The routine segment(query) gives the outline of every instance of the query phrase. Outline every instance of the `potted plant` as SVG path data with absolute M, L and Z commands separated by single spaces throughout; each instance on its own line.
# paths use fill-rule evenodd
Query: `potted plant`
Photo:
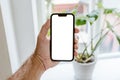
M 97 10 L 93 10 L 92 12 L 85 15 L 81 15 L 77 14 L 77 12 L 76 8 L 73 10 L 72 11 L 73 14 L 76 15 L 76 20 L 75 22 L 76 26 L 81 27 L 83 25 L 89 24 L 90 32 L 90 40 L 87 42 L 80 43 L 79 48 L 82 48 L 75 58 L 75 61 L 74 59 L 73 63 L 75 74 L 75 78 L 78 80 L 90 80 L 92 79 L 92 75 L 94 68 L 95 65 L 97 60 L 95 59 L 97 59 L 95 55 L 95 52 L 100 45 L 101 43 L 109 33 L 113 33 L 116 38 L 116 39 L 120 45 L 120 37 L 116 31 L 114 30 L 116 26 L 120 24 L 120 12 L 116 9 L 115 8 L 111 9 L 107 9 L 102 5 L 103 4 L 99 2 L 98 4 L 97 2 L 97 8 L 98 6 Z M 101 15 L 105 17 L 104 18 L 101 24 L 102 25 L 100 31 L 97 31 L 99 32 L 94 34 L 93 30 L 93 26 L 97 27 L 97 24 L 96 26 L 94 25 L 99 18 L 100 20 Z M 113 16 L 117 17 L 115 21 L 112 21 L 115 23 L 111 24 L 111 22 L 107 19 L 107 15 L 108 16 L 110 15 L 115 15 Z

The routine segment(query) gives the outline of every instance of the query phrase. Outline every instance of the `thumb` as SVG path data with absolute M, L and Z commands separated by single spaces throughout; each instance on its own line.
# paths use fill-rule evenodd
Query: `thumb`
M 50 28 L 50 20 L 48 18 L 47 22 L 42 26 L 39 36 L 39 37 L 43 39 L 46 38 L 47 33 L 49 28 Z

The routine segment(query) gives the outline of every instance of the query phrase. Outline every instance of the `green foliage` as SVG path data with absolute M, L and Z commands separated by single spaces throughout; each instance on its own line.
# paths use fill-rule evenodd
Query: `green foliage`
M 110 23 L 109 21 L 106 21 L 107 26 L 106 26 L 109 30 L 113 31 L 112 28 L 113 27 Z
M 94 18 L 96 21 L 98 18 L 99 11 L 95 10 L 93 11 L 89 14 L 86 16 L 89 18 Z
M 116 38 L 120 46 L 120 35 L 118 35 L 114 30 L 112 31 Z
M 87 16 L 89 20 L 87 21 L 89 21 L 91 25 L 98 19 L 99 12 L 96 10 L 92 11 L 91 13 L 86 15 Z
M 115 10 L 115 8 L 111 9 L 104 9 L 104 14 L 112 14 Z
M 95 10 L 93 11 L 89 14 L 85 15 L 86 16 L 77 17 L 76 21 L 75 21 L 77 26 L 85 25 L 88 21 L 91 25 L 98 19 L 98 16 L 99 14 L 97 10 Z
M 94 55 L 86 54 L 82 55 L 84 54 L 79 54 L 75 57 L 75 61 L 76 61 L 80 63 L 89 63 L 94 61 Z
M 76 19 L 76 24 L 77 26 L 81 25 L 85 25 L 86 23 L 86 19 L 82 18 L 80 19 Z
M 120 18 L 120 14 L 119 10 L 116 9 L 114 12 L 115 15 Z
M 98 4 L 97 2 L 97 7 L 100 9 L 104 9 L 104 7 L 102 3 L 103 2 L 99 2 Z
M 77 14 L 77 15 L 76 18 L 75 24 L 78 26 L 81 26 L 87 24 L 88 22 L 90 23 L 91 31 L 92 33 L 92 27 L 91 27 L 93 24 L 95 22 L 99 19 L 100 15 L 104 15 L 106 16 L 104 20 L 103 19 L 102 27 L 101 31 L 96 35 L 95 36 L 95 37 L 91 37 L 91 41 L 90 41 L 89 45 L 85 45 L 85 49 L 84 49 L 82 54 L 78 54 L 75 58 L 76 61 L 80 63 L 87 63 L 93 61 L 94 55 L 95 50 L 99 47 L 101 43 L 110 31 L 111 32 L 115 35 L 115 36 L 120 46 L 120 37 L 114 30 L 114 28 L 116 24 L 120 24 L 120 11 L 114 8 L 109 9 L 104 7 L 102 3 L 103 2 L 98 2 L 100 3 L 97 3 L 98 10 L 94 10 L 90 13 L 89 13 L 86 15 L 79 15 L 76 13 L 75 9 L 73 12 L 75 16 L 76 14 Z M 109 15 L 110 14 L 112 14 L 116 16 L 118 18 L 114 21 L 113 22 L 115 23 L 111 24 L 106 18 L 108 14 Z M 90 52 L 87 51 L 90 47 L 91 46 L 93 41 L 95 40 L 93 39 L 96 39 L 96 36 L 101 36 L 96 40 L 95 41 L 96 41 L 92 47 Z M 101 9 L 101 13 L 99 12 Z M 94 35 L 93 33 L 92 35 Z
M 70 12 L 73 13 L 75 16 L 77 14 L 77 10 L 75 9 L 74 9 Z
M 120 36 L 118 35 L 116 35 L 116 38 L 120 46 Z

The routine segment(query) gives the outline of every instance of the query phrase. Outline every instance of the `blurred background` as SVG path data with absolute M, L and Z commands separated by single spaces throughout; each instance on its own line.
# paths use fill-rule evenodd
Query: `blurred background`
M 64 13 L 69 12 L 75 9 L 76 11 L 77 9 L 77 14 L 85 14 L 90 12 L 97 7 L 95 7 L 95 6 L 97 2 L 102 2 L 105 7 L 108 8 L 116 8 L 120 9 L 120 4 L 119 6 L 120 1 L 118 0 L 74 0 L 0 0 L 0 80 L 5 80 L 5 78 L 9 76 L 17 70 L 21 65 L 34 51 L 36 43 L 37 36 L 42 26 L 52 13 Z M 107 58 L 113 58 L 120 57 L 120 47 L 117 42 L 113 35 L 109 33 L 109 34 L 106 39 L 105 38 L 103 42 L 101 45 L 98 50 L 98 56 L 102 56 L 100 57 L 104 59 Z M 85 26 L 80 28 L 81 34 L 79 35 L 83 35 L 84 38 L 86 34 L 89 34 L 89 28 L 86 24 Z M 99 26 L 104 16 L 101 15 L 101 18 L 96 25 L 97 29 L 96 27 L 94 31 L 95 33 L 100 30 L 100 26 Z M 113 20 L 116 19 L 114 15 L 109 15 L 108 18 L 111 22 L 111 24 Z M 116 30 L 120 35 L 120 27 L 117 27 Z

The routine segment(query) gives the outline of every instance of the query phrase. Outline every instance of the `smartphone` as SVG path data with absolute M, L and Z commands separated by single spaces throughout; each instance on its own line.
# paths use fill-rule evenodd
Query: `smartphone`
M 71 13 L 53 13 L 50 18 L 50 54 L 51 60 L 56 61 L 72 61 L 74 57 L 74 53 L 73 55 L 74 51 L 74 26 L 75 28 L 74 24 L 75 18 L 73 14 Z

